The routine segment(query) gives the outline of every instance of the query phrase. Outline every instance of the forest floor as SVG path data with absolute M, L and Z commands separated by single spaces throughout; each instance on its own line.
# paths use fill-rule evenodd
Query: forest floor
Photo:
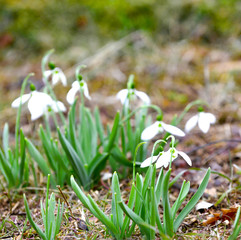
M 178 145 L 178 149 L 186 152 L 192 160 L 192 168 L 188 167 L 181 158 L 173 162 L 172 178 L 185 169 L 185 174 L 181 177 L 180 182 L 184 179 L 191 182 L 190 198 L 196 190 L 202 179 L 206 170 L 209 166 L 213 172 L 202 200 L 214 205 L 208 209 L 193 210 L 187 217 L 179 229 L 175 239 L 226 239 L 232 231 L 232 226 L 237 207 L 241 205 L 240 191 L 241 187 L 241 91 L 241 62 L 235 53 L 217 46 L 207 46 L 185 41 L 158 46 L 147 36 L 142 33 L 134 33 L 116 42 L 109 43 L 91 56 L 81 59 L 80 63 L 85 63 L 87 67 L 83 74 L 88 81 L 90 94 L 93 98 L 88 107 L 93 108 L 98 105 L 104 123 L 112 123 L 115 112 L 122 106 L 115 100 L 115 94 L 126 86 L 128 75 L 133 73 L 135 77 L 136 88 L 145 92 L 152 98 L 152 103 L 158 105 L 164 112 L 165 121 L 169 122 L 175 114 L 180 114 L 186 105 L 193 100 L 200 99 L 209 102 L 206 111 L 214 113 L 217 119 L 216 124 L 212 125 L 208 133 L 204 134 L 197 128 L 189 134 L 182 138 Z M 40 185 L 36 188 L 32 182 L 29 187 L 8 191 L 2 178 L 2 192 L 0 192 L 0 239 L 37 239 L 37 235 L 28 223 L 24 226 L 26 217 L 22 196 L 25 192 L 35 220 L 41 225 L 40 218 L 40 201 L 45 195 L 46 182 L 39 173 Z M 0 100 L 1 106 L 0 125 L 2 130 L 5 122 L 9 123 L 13 140 L 16 111 L 10 108 L 10 102 L 19 95 L 22 79 L 30 72 L 36 72 L 33 81 L 39 90 L 42 86 L 40 68 L 41 59 L 37 59 L 30 63 L 11 65 L 8 59 L 0 67 L 1 84 L 0 91 Z M 69 217 L 67 213 L 62 223 L 59 239 L 112 239 L 107 234 L 103 225 L 85 209 L 82 216 L 82 205 L 70 187 L 62 189 L 67 198 L 76 219 Z M 91 196 L 96 199 L 104 211 L 108 212 L 111 206 L 111 199 L 110 180 L 100 183 L 90 192 Z M 41 119 L 32 124 L 28 114 L 25 109 L 21 121 L 21 126 L 27 136 L 32 134 L 35 125 L 41 123 Z M 70 63 L 63 63 L 62 59 L 71 59 L 67 52 L 55 57 L 69 79 L 74 75 L 74 67 L 70 67 Z M 131 182 L 131 175 L 127 178 L 120 180 L 122 191 L 129 193 Z M 170 189 L 170 200 L 175 200 L 180 189 L 179 181 Z M 64 100 L 68 88 L 57 88 L 59 99 Z M 197 111 L 193 107 L 179 127 L 183 129 L 184 123 Z M 141 235 L 137 232 L 131 239 L 141 239 Z M 219 217 L 211 218 L 214 213 L 221 213 Z M 58 198 L 62 198 L 61 194 L 54 189 Z M 212 220 L 212 225 L 205 222 L 208 218 Z M 227 209 L 224 215 L 223 209 Z

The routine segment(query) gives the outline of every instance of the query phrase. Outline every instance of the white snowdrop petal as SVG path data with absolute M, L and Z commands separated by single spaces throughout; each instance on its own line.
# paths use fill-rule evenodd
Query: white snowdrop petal
M 91 98 L 89 94 L 87 83 L 84 81 L 83 80 L 84 85 L 83 86 L 83 90 L 85 97 L 89 99 L 90 101 L 91 99 Z
M 17 108 L 21 105 L 20 104 L 21 101 L 22 105 L 28 101 L 31 96 L 31 93 L 27 94 L 23 94 L 22 97 L 22 101 L 20 96 L 19 98 L 18 98 L 13 101 L 11 105 L 12 108 Z
M 208 121 L 207 120 L 205 116 L 205 113 L 201 112 L 200 111 L 198 121 L 198 125 L 201 130 L 203 133 L 207 133 L 210 127 L 210 122 Z
M 120 100 L 122 104 L 124 104 L 127 98 L 128 94 L 128 89 L 123 89 L 121 90 L 117 93 L 116 98 Z
M 50 78 L 49 77 L 53 72 L 53 70 L 46 70 L 44 73 L 44 77 L 46 78 Z
M 135 90 L 135 95 L 139 97 L 145 104 L 149 105 L 151 102 L 150 97 L 145 93 L 141 91 Z
M 143 168 L 150 166 L 152 163 L 155 163 L 158 157 L 159 156 L 152 156 L 154 157 L 150 157 L 145 160 L 142 162 L 140 167 Z
M 33 98 L 33 97 L 29 100 L 28 104 L 28 108 L 30 112 L 31 116 L 31 120 L 33 121 L 37 119 L 43 115 L 46 109 L 45 107 L 44 109 L 44 105 L 40 104 L 39 106 L 39 100 L 37 98 Z
M 53 86 L 57 84 L 58 83 L 60 78 L 59 77 L 59 73 L 53 73 L 52 80 L 52 84 Z
M 76 93 L 79 91 L 79 88 L 75 87 L 72 87 L 68 92 L 66 98 L 67 102 L 71 105 L 74 103 Z
M 165 168 L 169 165 L 170 160 L 170 156 L 168 152 L 163 152 L 159 158 L 157 159 L 156 166 L 157 169 L 162 167 L 166 167 Z
M 62 71 L 62 69 L 59 73 L 59 77 L 63 85 L 63 86 L 67 86 L 67 80 L 65 75 Z
M 161 122 L 163 129 L 167 132 L 173 135 L 183 137 L 185 136 L 185 133 L 180 129 L 172 125 L 166 124 L 163 122 Z
M 185 153 L 181 151 L 178 151 L 178 154 L 182 156 L 182 158 L 186 161 L 188 165 L 192 166 L 192 162 L 189 156 Z
M 186 122 L 185 128 L 185 132 L 189 132 L 197 125 L 198 119 L 198 115 L 196 115 L 192 117 Z
M 214 124 L 216 122 L 216 118 L 215 115 L 214 115 L 211 113 L 205 113 L 204 112 L 205 116 L 206 121 L 207 121 L 212 124 Z
M 158 121 L 153 124 L 144 129 L 141 135 L 141 139 L 145 141 L 147 141 L 151 139 L 157 135 L 160 131 L 159 126 L 158 127 L 159 123 Z
M 64 105 L 61 101 L 56 101 L 58 102 L 54 101 L 53 102 L 51 106 L 51 108 L 52 108 L 54 112 L 60 112 L 58 111 L 65 112 L 66 111 L 66 107 Z

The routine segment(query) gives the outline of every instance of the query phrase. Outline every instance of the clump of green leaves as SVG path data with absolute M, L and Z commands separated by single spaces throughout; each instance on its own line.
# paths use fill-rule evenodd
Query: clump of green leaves
M 58 200 L 57 206 L 56 204 L 55 196 L 53 192 L 49 197 L 50 176 L 49 174 L 48 176 L 46 195 L 45 206 L 44 208 L 44 204 L 41 200 L 41 213 L 45 231 L 43 232 L 40 228 L 34 221 L 31 215 L 31 214 L 27 200 L 25 194 L 24 195 L 24 203 L 27 216 L 28 219 L 31 225 L 35 230 L 40 237 L 44 240 L 51 240 L 56 239 L 56 237 L 59 232 L 62 220 L 63 213 L 64 207 L 64 203 L 60 204 L 60 200 Z M 56 207 L 57 207 L 57 215 L 55 215 Z

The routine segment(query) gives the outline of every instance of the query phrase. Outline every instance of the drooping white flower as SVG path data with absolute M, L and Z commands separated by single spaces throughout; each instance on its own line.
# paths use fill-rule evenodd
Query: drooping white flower
M 52 74 L 52 84 L 53 86 L 57 84 L 60 80 L 65 87 L 67 85 L 67 81 L 66 77 L 61 69 L 57 67 L 53 68 L 54 69 L 44 71 L 44 76 L 47 80 Z
M 159 133 L 162 133 L 164 130 L 169 133 L 173 135 L 182 137 L 185 136 L 185 133 L 180 129 L 172 125 L 167 124 L 162 121 L 156 121 L 156 122 L 144 129 L 141 135 L 141 139 L 145 141 L 147 141 L 151 139 Z
M 87 83 L 83 80 L 79 81 L 80 80 L 77 80 L 72 83 L 72 87 L 67 94 L 67 97 L 66 98 L 68 103 L 71 105 L 74 103 L 75 97 L 75 96 L 77 92 L 82 90 L 86 98 L 89 98 L 87 99 L 91 100 L 91 98 L 89 94 Z
M 167 151 L 166 152 L 162 152 L 158 155 L 157 156 L 153 156 L 152 161 L 151 163 L 151 157 L 146 159 L 141 165 L 141 167 L 146 167 L 150 165 L 151 164 L 156 162 L 156 168 L 164 167 L 164 168 L 168 167 L 169 164 L 171 160 L 174 161 L 178 156 L 179 154 L 191 167 L 192 163 L 191 160 L 187 154 L 181 151 L 178 151 L 175 147 L 171 148 Z
M 187 122 L 185 126 L 185 132 L 189 132 L 190 131 L 197 125 L 198 125 L 200 129 L 203 133 L 207 133 L 210 127 L 210 125 L 215 123 L 216 122 L 216 118 L 212 113 L 208 113 L 201 111 L 199 113 L 190 118 Z
M 129 103 L 129 98 L 134 97 L 134 98 L 137 97 L 141 100 L 142 100 L 144 104 L 149 105 L 151 102 L 150 97 L 145 93 L 141 91 L 139 91 L 135 89 L 122 89 L 117 93 L 116 98 L 120 100 L 123 105 Z
M 30 112 L 31 116 L 31 120 L 33 121 L 37 119 L 43 115 L 48 110 L 49 106 L 54 111 L 56 112 L 61 111 L 66 111 L 66 109 L 63 103 L 59 101 L 54 101 L 48 94 L 40 92 L 39 92 L 35 90 L 31 92 L 32 93 L 22 95 L 22 100 L 21 102 L 21 97 L 18 98 L 13 101 L 11 106 L 14 108 L 18 108 L 20 105 L 20 103 L 25 104 L 28 100 L 28 108 Z

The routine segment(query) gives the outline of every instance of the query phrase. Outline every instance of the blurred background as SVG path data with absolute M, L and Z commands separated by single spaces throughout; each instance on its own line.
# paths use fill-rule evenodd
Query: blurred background
M 80 1 L 74 0 L 34 0 L 1 0 L 0 7 L 0 126 L 2 130 L 4 121 L 15 121 L 15 110 L 10 108 L 11 101 L 19 96 L 21 84 L 25 76 L 31 72 L 36 73 L 32 80 L 40 90 L 43 85 L 40 66 L 43 55 L 50 49 L 54 48 L 56 52 L 50 57 L 52 61 L 64 71 L 68 78 L 69 86 L 65 88 L 58 86 L 55 91 L 59 92 L 59 98 L 66 102 L 64 94 L 68 91 L 71 83 L 74 79 L 74 71 L 76 66 L 83 63 L 87 65 L 87 69 L 83 72 L 84 78 L 89 80 L 89 89 L 93 99 L 93 105 L 102 98 L 103 109 L 114 103 L 110 97 L 115 95 L 120 89 L 125 88 L 129 74 L 135 74 L 136 88 L 146 92 L 150 95 L 154 103 L 159 105 L 166 111 L 176 112 L 184 107 L 189 101 L 201 98 L 208 101 L 213 111 L 219 112 L 219 122 L 233 122 L 240 121 L 241 115 L 240 105 L 241 101 L 240 89 L 241 81 L 241 0 L 235 0 L 161 0 L 108 0 L 104 1 L 84 0 Z

